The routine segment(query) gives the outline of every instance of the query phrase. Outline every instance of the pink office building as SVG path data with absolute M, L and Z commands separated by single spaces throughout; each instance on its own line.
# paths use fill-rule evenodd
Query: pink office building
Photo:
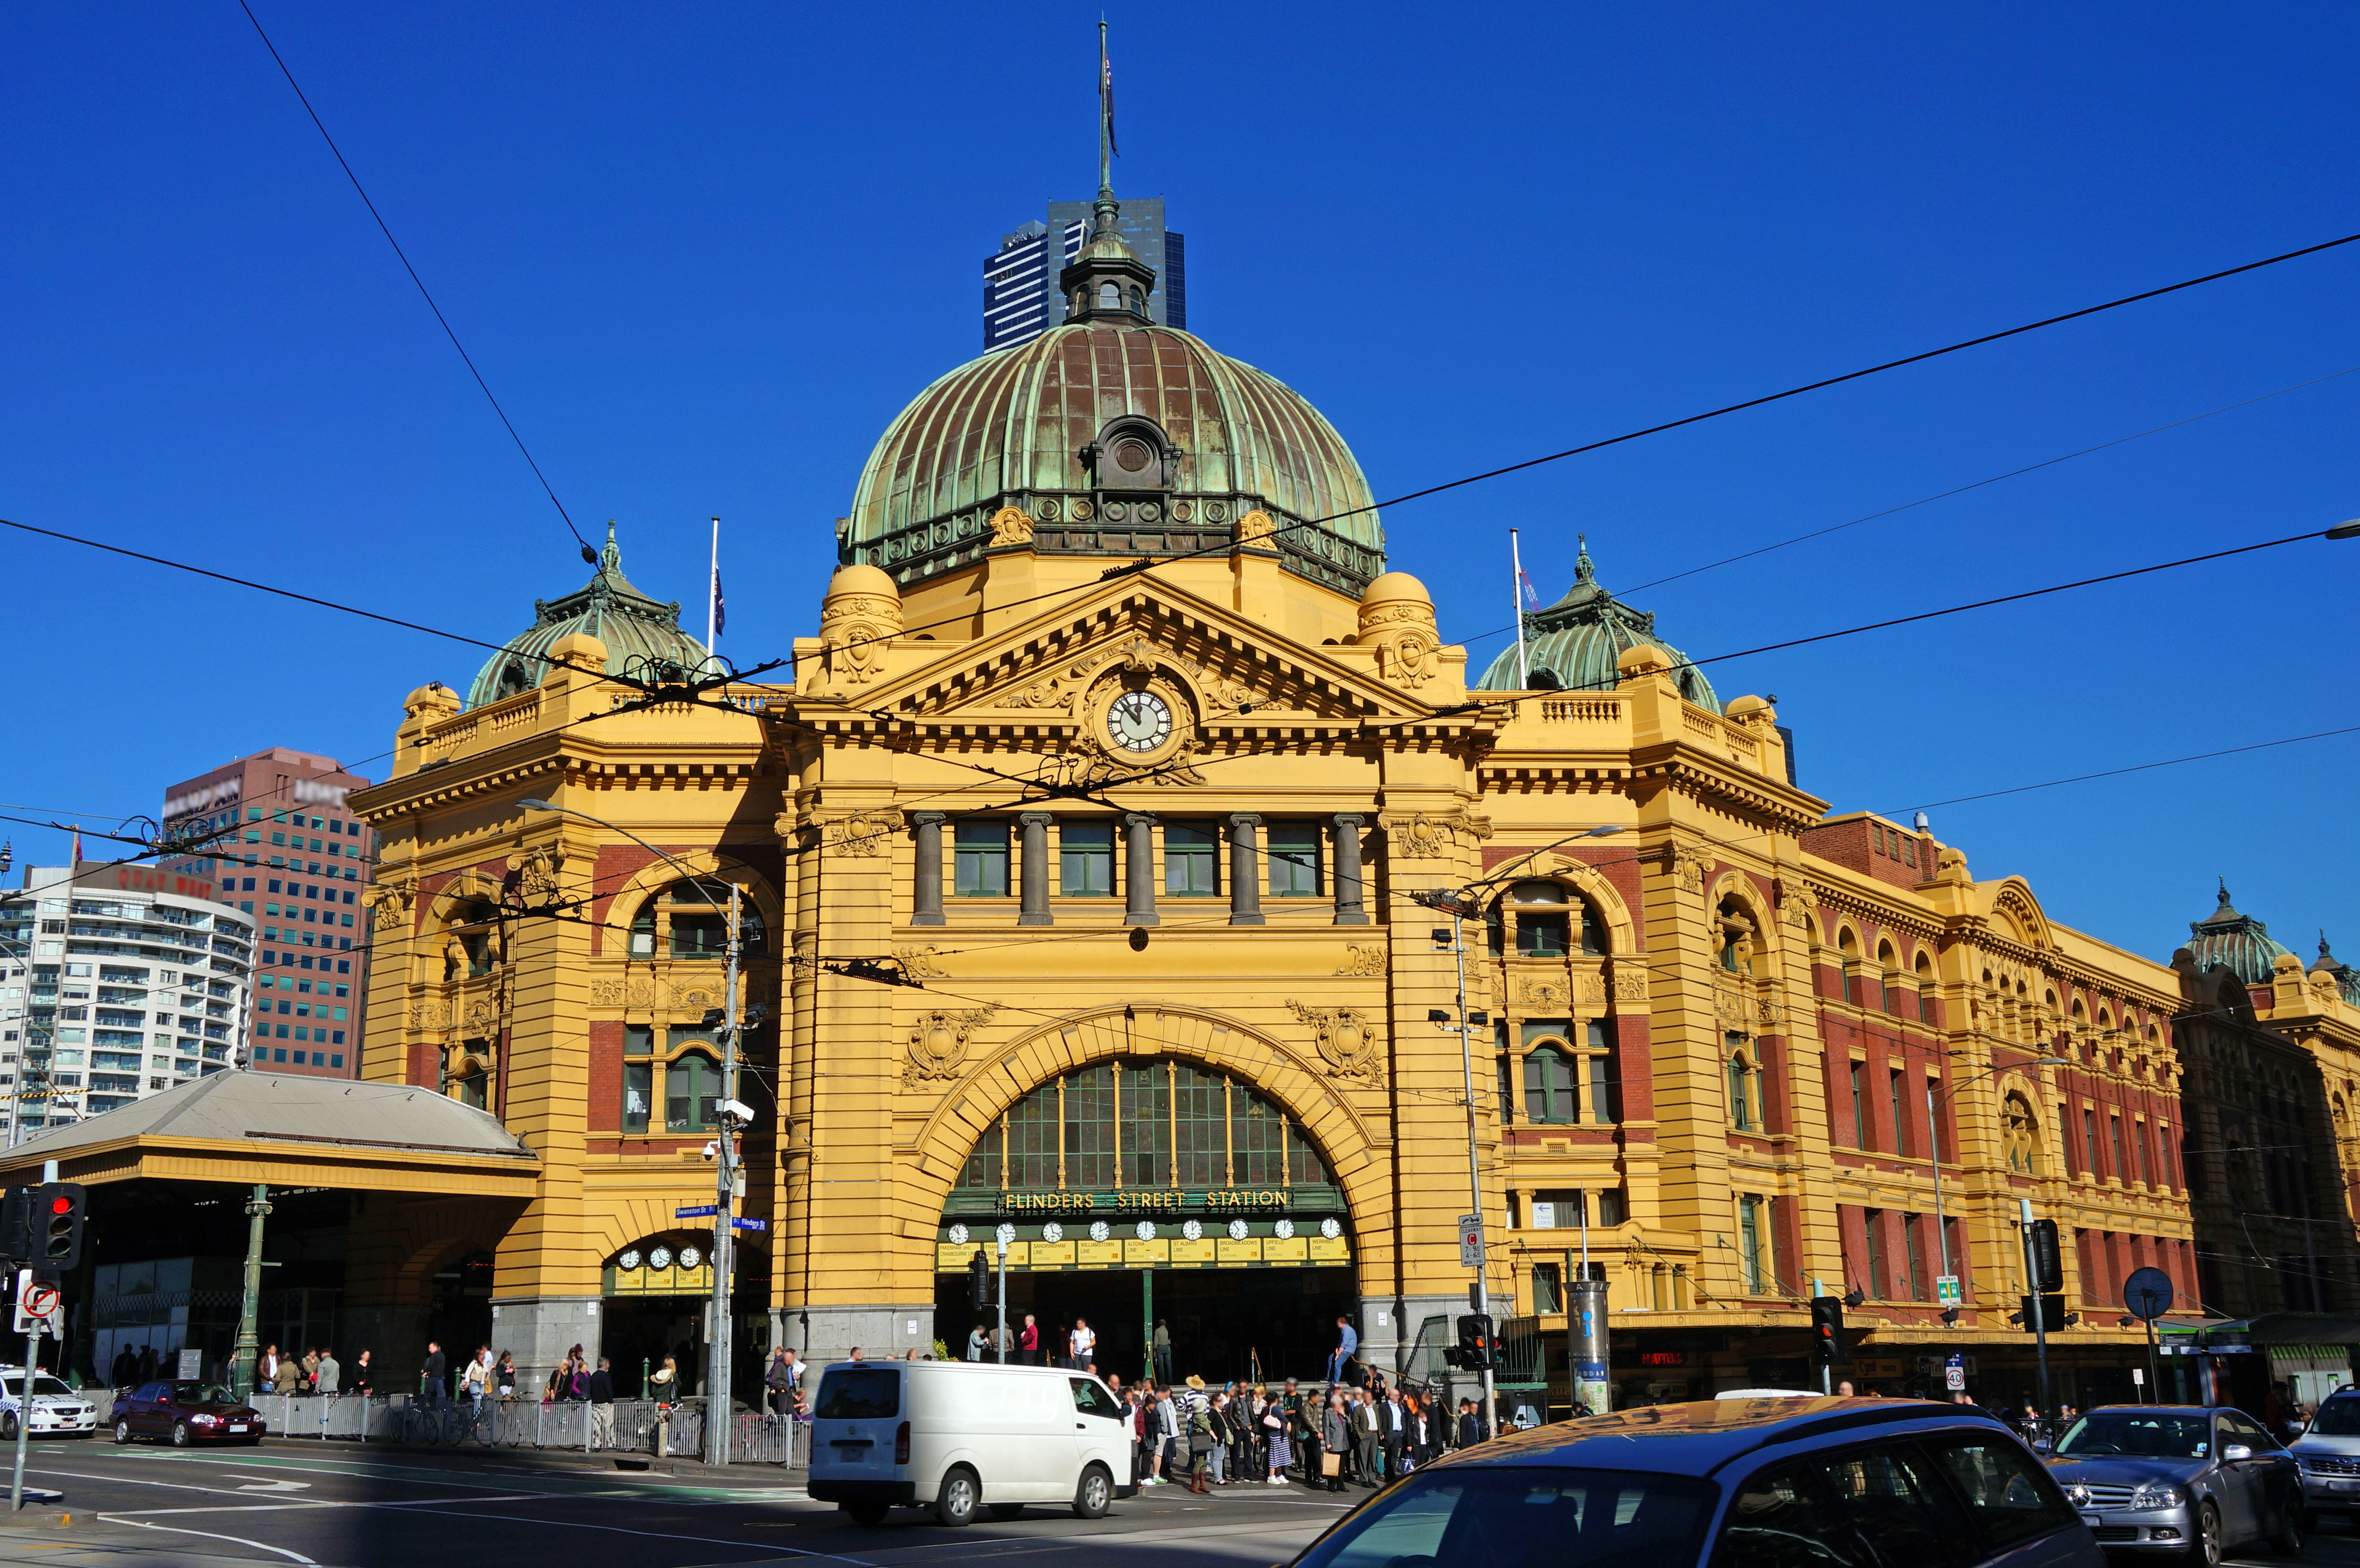
M 161 818 L 167 831 L 224 830 L 216 852 L 167 860 L 169 870 L 213 879 L 216 899 L 250 918 L 256 927 L 252 1017 L 240 1064 L 270 1071 L 357 1078 L 367 961 L 368 926 L 364 900 L 374 864 L 372 836 L 344 807 L 347 794 L 370 783 L 329 757 L 273 746 L 169 788 Z

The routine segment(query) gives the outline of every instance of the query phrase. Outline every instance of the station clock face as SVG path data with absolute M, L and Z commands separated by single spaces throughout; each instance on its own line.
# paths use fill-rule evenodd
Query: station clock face
M 1192 1218 L 1183 1223 L 1182 1231 L 1184 1238 L 1192 1242 L 1201 1239 L 1203 1235 L 1203 1227 L 1199 1221 Z
M 1042 1238 L 1045 1243 L 1055 1244 L 1063 1239 L 1064 1232 L 1061 1225 L 1053 1221 L 1044 1225 L 1042 1232 Z
M 1105 1221 L 1094 1221 L 1089 1227 L 1090 1239 L 1097 1243 L 1106 1242 L 1111 1234 L 1109 1225 Z
M 1163 698 L 1153 691 L 1127 691 L 1117 697 L 1109 709 L 1108 726 L 1110 739 L 1117 747 L 1138 753 L 1152 752 L 1170 736 L 1173 724 L 1172 712 Z
M 648 1259 L 650 1267 L 660 1270 L 670 1267 L 673 1258 L 669 1248 L 660 1245 L 650 1250 Z
M 1152 1221 L 1142 1220 L 1135 1226 L 1135 1234 L 1141 1241 L 1153 1241 L 1156 1236 L 1156 1227 Z
M 703 1259 L 700 1250 L 694 1246 L 684 1246 L 680 1249 L 679 1259 L 681 1266 L 685 1269 L 694 1269 L 699 1267 Z
M 1245 1240 L 1251 1232 L 1248 1224 L 1244 1219 L 1234 1219 L 1229 1225 L 1228 1231 L 1230 1237 L 1236 1240 Z
M 962 1246 L 966 1245 L 970 1237 L 969 1228 L 964 1224 L 953 1224 L 947 1234 L 947 1238 L 952 1245 Z
M 620 1268 L 627 1270 L 639 1269 L 642 1261 L 641 1255 L 637 1248 L 629 1248 L 621 1253 L 617 1261 Z
M 1003 1244 L 1012 1243 L 1016 1238 L 1017 1232 L 1014 1225 L 1011 1223 L 1003 1223 L 997 1227 L 995 1234 L 996 1240 Z
M 1281 1239 L 1291 1239 L 1295 1233 L 1295 1227 L 1291 1219 L 1282 1217 L 1276 1221 L 1273 1228 L 1275 1236 Z
M 1331 1240 L 1339 1238 L 1343 1229 L 1338 1220 L 1331 1216 L 1321 1221 L 1319 1228 L 1323 1237 Z

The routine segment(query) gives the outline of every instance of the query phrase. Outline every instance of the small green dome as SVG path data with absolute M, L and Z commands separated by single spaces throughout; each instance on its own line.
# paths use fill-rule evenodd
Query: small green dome
M 2289 951 L 2267 936 L 2266 922 L 2245 916 L 2234 909 L 2224 880 L 2219 889 L 2216 910 L 2208 919 L 2190 924 L 2194 939 L 2189 945 L 2200 970 L 2224 967 L 2248 985 L 2268 984 L 2274 977 L 2274 960 Z
M 623 574 L 612 522 L 596 574 L 583 588 L 556 601 L 537 601 L 535 624 L 510 639 L 482 666 L 468 692 L 465 707 L 475 709 L 538 685 L 547 671 L 546 655 L 558 640 L 577 631 L 596 637 L 607 647 L 606 672 L 623 674 L 633 664 L 659 659 L 698 669 L 708 657 L 705 647 L 680 628 L 680 603 L 659 603 L 638 590 Z
M 1037 550 L 1132 558 L 1227 542 L 1238 517 L 1259 508 L 1279 527 L 1273 543 L 1287 568 L 1355 596 L 1383 569 L 1383 537 L 1366 478 L 1346 441 L 1306 398 L 1270 375 L 1218 353 L 1191 334 L 1109 310 L 1095 311 L 953 370 L 922 392 L 885 431 L 861 474 L 849 517 L 838 524 L 840 561 L 879 566 L 904 585 L 974 562 L 992 542 L 991 516 L 1005 505 L 1032 517 Z
M 2309 967 L 2309 973 L 2325 973 L 2333 977 L 2344 1001 L 2360 1007 L 2360 970 L 2340 961 L 2332 954 L 2326 936 L 2322 930 L 2319 944 L 2319 956 Z
M 1524 615 L 1526 678 L 1519 681 L 1517 648 L 1512 645 L 1502 651 L 1475 684 L 1477 690 L 1504 691 L 1525 690 L 1612 691 L 1619 682 L 1618 659 L 1633 646 L 1650 645 L 1666 654 L 1675 668 L 1674 678 L 1686 700 L 1719 713 L 1722 705 L 1701 670 L 1688 665 L 1686 656 L 1656 634 L 1655 615 L 1624 605 L 1597 582 L 1584 536 L 1580 536 L 1575 585 L 1560 601 L 1544 609 Z

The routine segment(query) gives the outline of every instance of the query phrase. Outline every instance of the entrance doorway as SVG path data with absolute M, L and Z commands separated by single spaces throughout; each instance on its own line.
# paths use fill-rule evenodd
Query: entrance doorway
M 694 1296 L 607 1297 L 600 1306 L 604 1318 L 599 1353 L 611 1360 L 610 1374 L 617 1398 L 648 1398 L 645 1377 L 661 1367 L 667 1356 L 678 1360 L 680 1395 L 696 1392 L 704 1384 L 704 1320 L 710 1299 Z
M 1211 1383 L 1251 1377 L 1257 1366 L 1263 1382 L 1319 1378 L 1336 1341 L 1336 1317 L 1357 1317 L 1359 1301 L 1353 1269 L 1349 1268 L 1185 1269 L 1011 1272 L 1007 1279 L 1011 1333 L 1020 1331 L 1024 1312 L 1036 1315 L 1045 1356 L 1062 1356 L 1076 1317 L 1086 1318 L 1097 1335 L 1098 1370 L 1132 1383 L 1147 1370 L 1147 1302 L 1152 1290 L 1153 1317 L 1167 1324 L 1174 1347 L 1172 1372 L 1176 1379 L 1194 1374 Z M 978 1315 L 971 1309 L 966 1274 L 937 1274 L 936 1332 L 955 1356 L 965 1357 L 968 1334 L 979 1320 L 989 1331 L 996 1321 L 996 1303 Z

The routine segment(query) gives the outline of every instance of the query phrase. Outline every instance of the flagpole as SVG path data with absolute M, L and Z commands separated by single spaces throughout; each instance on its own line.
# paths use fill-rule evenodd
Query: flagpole
M 1529 674 L 1524 625 L 1524 578 L 1521 566 L 1518 529 L 1511 528 L 1510 531 L 1512 554 L 1512 600 L 1517 636 L 1519 690 L 1529 688 Z
M 715 655 L 717 639 L 716 615 L 718 593 L 718 533 L 720 519 L 716 516 L 712 520 L 711 560 L 708 577 L 708 611 L 706 645 L 708 669 Z
M 1099 26 L 1101 50 L 1100 94 L 1101 98 L 1100 134 L 1100 168 L 1099 196 L 1103 199 L 1111 197 L 1110 158 L 1111 113 L 1110 97 L 1110 73 L 1107 48 L 1107 21 L 1102 17 Z

